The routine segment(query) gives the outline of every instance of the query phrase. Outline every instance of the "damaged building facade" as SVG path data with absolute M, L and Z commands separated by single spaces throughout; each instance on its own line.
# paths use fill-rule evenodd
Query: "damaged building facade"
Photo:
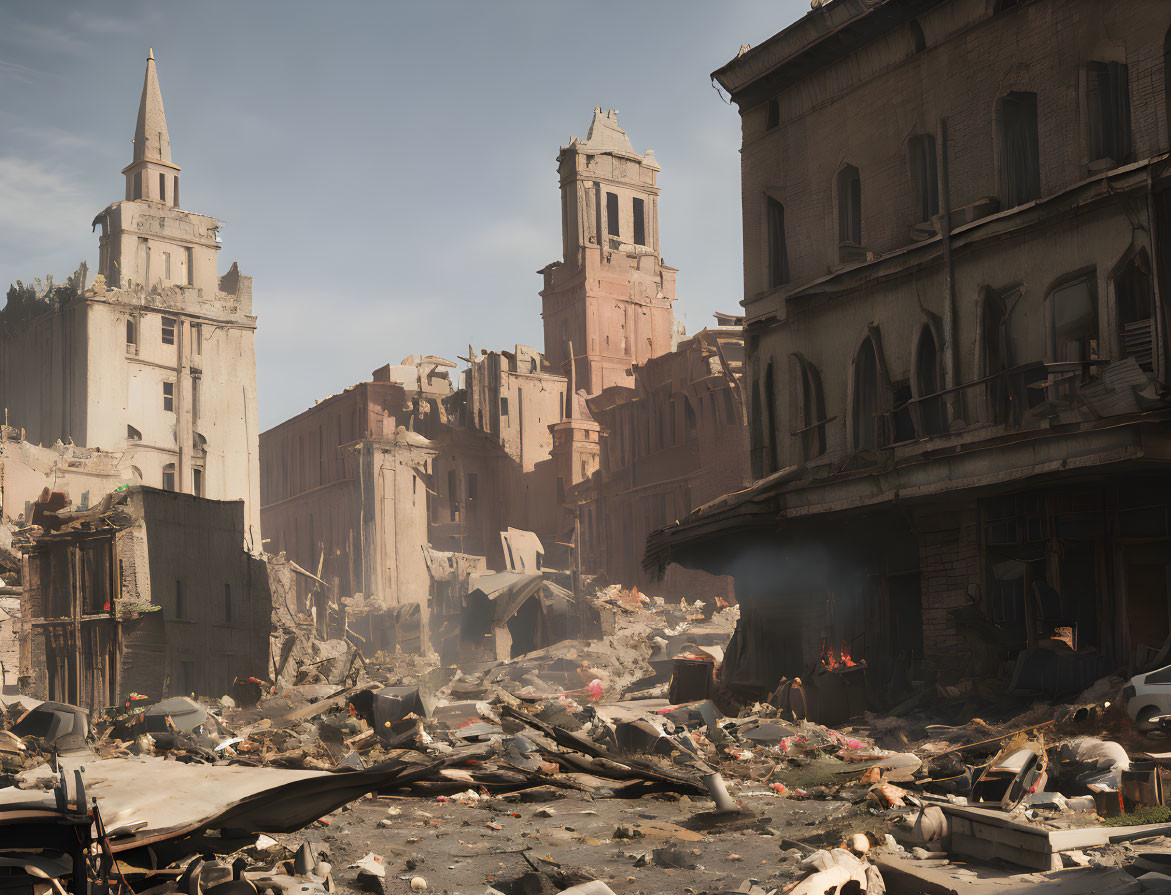
M 741 111 L 747 382 L 754 485 L 651 537 L 645 561 L 660 571 L 670 559 L 733 576 L 744 613 L 724 674 L 747 690 L 771 689 L 782 675 L 806 674 L 829 647 L 867 658 L 878 682 L 923 674 L 920 659 L 950 678 L 1000 674 L 1006 659 L 1017 657 L 1015 683 L 1032 687 L 1041 677 L 1073 690 L 1102 667 L 1143 668 L 1166 649 L 1171 578 L 1171 417 L 1166 296 L 1171 293 L 1171 181 L 1167 177 L 1171 99 L 1171 9 L 1159 2 L 930 0 L 842 1 L 824 5 L 713 74 Z
M 23 544 L 24 579 L 20 623 L 25 634 L 20 641 L 21 693 L 96 710 L 122 703 L 133 693 L 157 699 L 177 695 L 229 693 L 236 678 L 268 677 L 271 598 L 265 562 L 244 550 L 244 502 L 218 501 L 137 485 L 110 493 L 98 505 L 86 510 L 45 510 L 36 514 L 41 532 Z
M 147 62 L 130 164 L 124 169 L 125 199 L 109 205 L 92 222 L 100 228 L 98 277 L 88 285 L 85 265 L 63 286 L 14 287 L 0 319 L 0 401 L 11 424 L 24 427 L 28 440 L 46 445 L 59 441 L 120 452 L 138 481 L 148 485 L 214 499 L 244 499 L 247 537 L 260 549 L 257 403 L 251 278 L 240 274 L 235 263 L 223 277 L 217 274 L 220 223 L 214 218 L 180 209 L 178 165 L 174 165 L 153 52 Z

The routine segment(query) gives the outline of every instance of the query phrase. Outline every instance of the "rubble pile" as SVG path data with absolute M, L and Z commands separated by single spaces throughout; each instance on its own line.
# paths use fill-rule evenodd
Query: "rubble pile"
M 796 712 L 802 681 L 784 681 L 770 700 L 744 705 L 719 687 L 717 670 L 738 615 L 736 609 L 664 601 L 611 587 L 593 600 L 604 621 L 599 640 L 561 642 L 511 659 L 446 666 L 405 654 L 365 656 L 347 641 L 309 642 L 288 656 L 276 683 L 250 677 L 216 700 L 175 697 L 154 703 L 137 697 L 92 719 L 75 706 L 17 698 L 6 704 L 0 738 L 0 825 L 35 811 L 89 829 L 108 883 L 142 892 L 376 892 L 440 890 L 481 893 L 693 891 L 753 893 L 1054 891 L 1171 892 L 1171 754 L 1157 752 L 1121 710 L 1121 680 L 1104 680 L 1066 707 L 1043 703 L 994 719 L 941 726 L 920 706 L 904 717 L 863 714 L 833 727 Z

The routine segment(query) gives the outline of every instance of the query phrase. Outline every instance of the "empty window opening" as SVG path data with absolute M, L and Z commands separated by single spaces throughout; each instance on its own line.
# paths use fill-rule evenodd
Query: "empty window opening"
M 176 318 L 162 317 L 161 338 L 162 344 L 171 345 L 175 345 L 176 327 L 177 323 Z
M 1037 97 L 1035 93 L 1014 92 L 998 100 L 996 109 L 999 167 L 999 186 L 1002 205 L 1007 208 L 1038 199 L 1041 195 L 1037 111 Z
M 478 473 L 467 473 L 467 498 L 470 502 L 476 500 L 478 496 Z
M 158 198 L 160 202 L 166 202 L 166 175 L 163 173 L 159 173 L 159 194 Z
M 174 395 L 175 383 L 172 381 L 165 381 L 162 383 L 163 405 L 163 411 L 174 412 Z
M 133 191 L 133 198 L 137 200 L 142 198 L 142 171 L 137 171 L 134 176 Z
M 136 428 L 128 424 L 127 427 L 127 434 L 126 436 L 128 441 L 139 442 L 142 440 L 141 432 Z
M 447 475 L 448 483 L 449 517 L 452 522 L 459 521 L 460 513 L 458 486 L 458 477 L 455 470 L 449 470 Z
M 1098 319 L 1096 290 L 1091 276 L 1083 276 L 1052 290 L 1047 299 L 1051 358 L 1058 362 L 1085 362 L 1097 356 Z
M 768 100 L 766 107 L 766 129 L 770 130 L 779 126 L 780 122 L 780 110 L 779 101 L 775 98 Z
M 1110 160 L 1118 165 L 1129 160 L 1131 153 L 1131 108 L 1127 65 L 1115 62 L 1092 62 L 1085 66 L 1085 95 L 1087 130 L 1086 135 L 1089 161 Z
M 764 452 L 765 466 L 765 476 L 774 472 L 778 469 L 775 379 L 773 363 L 770 361 L 766 369 L 764 383 L 765 425 L 766 423 Z
M 144 244 L 144 281 L 149 285 L 151 278 L 151 248 L 148 241 L 144 239 L 140 239 L 140 243 Z
M 618 237 L 620 235 L 619 208 L 618 198 L 617 194 L 611 192 L 607 192 L 606 197 L 607 206 L 606 210 L 607 218 L 607 231 L 610 236 Z
M 186 281 L 187 285 L 193 285 L 193 249 L 189 247 L 185 248 L 186 260 Z
M 697 428 L 697 414 L 690 401 L 685 397 L 683 400 L 687 431 L 689 435 L 695 435 Z
M 191 382 L 191 414 L 193 424 L 199 421 L 200 413 L 201 377 L 193 375 Z
M 632 202 L 633 208 L 633 241 L 635 245 L 643 246 L 647 245 L 645 231 L 645 201 L 641 198 L 635 197 Z
M 195 497 L 200 497 L 204 496 L 203 481 L 203 470 L 199 468 L 193 468 L 192 471 L 192 491 Z
M 178 175 L 173 176 L 172 199 L 172 204 L 175 208 L 179 206 L 179 180 Z
M 187 610 L 187 605 L 184 584 L 183 580 L 176 580 L 175 585 L 175 617 L 179 619 L 185 619 L 188 617 Z
M 1153 372 L 1153 286 L 1149 258 L 1143 250 L 1130 259 L 1115 279 L 1115 287 L 1119 336 L 1120 357 L 1133 357 L 1144 371 Z
M 915 426 L 912 418 L 911 403 L 913 396 L 910 381 L 904 380 L 899 382 L 892 383 L 892 408 L 891 417 L 892 443 L 899 443 L 911 441 L 915 438 Z
M 852 165 L 846 165 L 837 176 L 839 243 L 862 246 L 862 207 L 860 173 L 858 169 Z
M 824 454 L 826 449 L 825 418 L 824 396 L 819 372 L 813 365 L 803 360 L 799 360 L 801 379 L 802 430 L 801 435 L 802 450 L 804 459 L 809 460 Z
M 908 27 L 910 35 L 912 48 L 912 55 L 919 53 L 926 49 L 926 41 L 924 33 L 919 21 L 912 19 Z
M 133 353 L 137 353 L 138 343 L 138 321 L 133 317 L 128 317 L 126 323 L 126 343 L 127 349 Z
M 939 211 L 939 200 L 936 143 L 934 135 L 922 134 L 911 138 L 909 146 L 913 198 L 918 222 L 930 221 Z
M 176 491 L 175 464 L 170 463 L 163 466 L 162 473 L 162 489 L 168 491 Z
M 784 205 L 769 196 L 766 200 L 768 251 L 768 288 L 775 288 L 789 282 L 789 269 L 785 231 Z
M 507 396 L 502 396 L 500 399 L 500 414 L 503 416 L 508 416 L 509 412 L 509 400 Z
M 918 344 L 915 371 L 920 435 L 926 436 L 936 435 L 944 432 L 944 411 L 942 399 L 939 395 L 941 388 L 940 357 L 933 330 L 926 325 L 921 332 Z
M 226 622 L 232 622 L 232 602 L 231 587 L 230 583 L 225 583 L 223 593 L 223 620 Z
M 190 346 L 192 354 L 197 355 L 202 355 L 202 325 L 197 323 L 192 323 L 189 327 Z
M 880 436 L 880 416 L 878 367 L 877 358 L 872 340 L 868 337 L 862 344 L 855 360 L 853 415 L 854 448 L 861 450 L 872 450 L 882 445 L 884 441 Z
M 763 431 L 761 389 L 760 380 L 755 380 L 752 387 L 749 420 L 750 450 L 753 477 L 759 479 L 764 473 L 763 452 Z

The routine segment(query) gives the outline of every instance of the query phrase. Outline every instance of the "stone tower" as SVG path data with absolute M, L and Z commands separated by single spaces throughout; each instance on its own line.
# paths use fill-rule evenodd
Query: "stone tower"
M 631 366 L 671 350 L 675 325 L 673 310 L 676 270 L 662 263 L 659 244 L 657 176 L 660 168 L 651 149 L 639 156 L 618 123 L 616 112 L 596 109 L 585 141 L 575 138 L 559 152 L 558 165 L 562 198 L 563 259 L 540 270 L 544 277 L 542 295 L 546 357 L 555 369 L 568 377 L 571 345 L 578 387 L 593 395 L 612 385 L 632 385 Z

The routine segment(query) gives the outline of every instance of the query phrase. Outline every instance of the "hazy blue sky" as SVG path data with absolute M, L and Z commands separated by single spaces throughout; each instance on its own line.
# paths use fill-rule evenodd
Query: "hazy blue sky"
M 221 273 L 235 260 L 254 281 L 261 424 L 265 429 L 411 353 L 465 354 L 469 342 L 479 348 L 542 347 L 538 269 L 561 255 L 555 154 L 574 136 L 584 137 L 594 106 L 617 109 L 636 150 L 654 149 L 662 166 L 661 241 L 665 261 L 679 269 L 677 313 L 691 333 L 709 324 L 712 310 L 736 311 L 741 289 L 738 115 L 710 85 L 709 73 L 733 57 L 742 43 L 758 44 L 808 10 L 808 0 L 662 0 L 658 2 L 332 2 L 71 3 L 3 1 L 0 11 L 0 286 L 49 274 L 64 280 L 84 258 L 96 270 L 97 242 L 89 221 L 122 195 L 148 46 L 155 49 L 175 163 L 182 167 L 182 205 L 224 220 Z

